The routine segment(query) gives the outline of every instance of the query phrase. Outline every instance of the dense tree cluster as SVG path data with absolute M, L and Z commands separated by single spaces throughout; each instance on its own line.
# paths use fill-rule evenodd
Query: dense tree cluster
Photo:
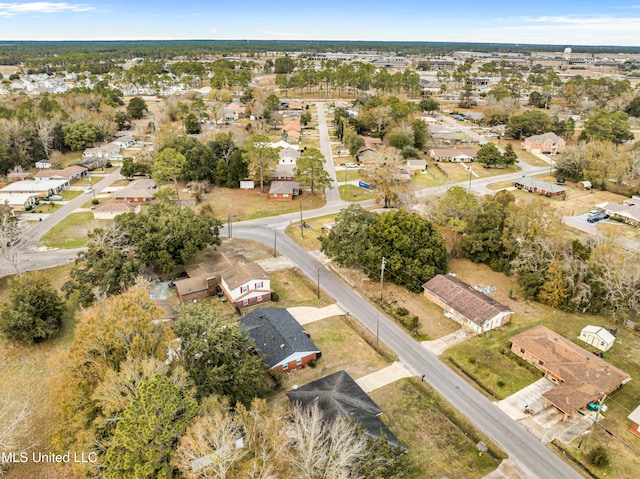
M 337 216 L 335 224 L 330 233 L 322 242 L 322 251 L 338 263 L 345 266 L 359 265 L 372 278 L 379 278 L 383 259 L 385 263 L 385 279 L 405 286 L 412 291 L 420 291 L 422 284 L 437 274 L 446 272 L 448 261 L 445 244 L 441 235 L 429 221 L 401 210 L 377 214 L 369 212 L 356 205 L 352 205 Z

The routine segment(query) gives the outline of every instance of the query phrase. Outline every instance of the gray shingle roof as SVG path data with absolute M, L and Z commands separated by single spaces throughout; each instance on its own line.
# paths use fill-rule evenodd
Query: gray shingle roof
M 321 353 L 318 349 L 305 334 L 304 329 L 285 308 L 259 308 L 240 318 L 241 331 L 247 332 L 254 341 L 258 352 L 263 356 L 266 364 L 272 368 L 291 355 L 300 352 L 312 352 Z
M 286 393 L 292 403 L 304 407 L 308 407 L 316 403 L 328 420 L 333 420 L 339 417 L 344 417 L 361 424 L 366 435 L 374 438 L 378 438 L 384 435 L 390 444 L 399 447 L 399 441 L 378 417 L 383 412 L 350 376 L 346 371 L 342 370 L 307 384 L 297 389 Z

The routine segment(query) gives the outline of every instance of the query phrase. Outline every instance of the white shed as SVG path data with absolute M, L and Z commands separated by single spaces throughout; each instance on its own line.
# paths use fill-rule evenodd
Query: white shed
M 245 179 L 240 181 L 240 188 L 243 189 L 253 189 L 255 188 L 254 181 Z
M 615 336 L 603 327 L 589 325 L 582 328 L 579 339 L 596 348 L 602 351 L 606 351 L 610 349 L 615 342 Z

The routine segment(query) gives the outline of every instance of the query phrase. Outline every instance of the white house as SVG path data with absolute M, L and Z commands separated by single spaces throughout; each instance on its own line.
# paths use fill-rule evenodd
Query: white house
M 117 139 L 112 142 L 111 143 L 119 147 L 120 148 L 127 148 L 136 144 L 136 140 L 130 135 L 126 135 L 128 136 L 123 136 Z
M 112 220 L 118 215 L 130 212 L 139 213 L 140 211 L 140 204 L 132 204 L 122 201 L 113 201 L 101 204 L 93 210 L 94 219 Z
M 38 169 L 48 169 L 52 167 L 51 161 L 47 159 L 43 159 L 35 163 L 35 167 Z
M 595 347 L 602 351 L 607 351 L 615 344 L 615 337 L 607 329 L 597 326 L 589 325 L 582 328 L 579 339 L 594 347 Z
M 244 308 L 248 306 L 270 301 L 272 290 L 270 284 L 270 278 L 266 272 L 256 263 L 247 262 L 243 257 L 231 258 L 221 254 L 216 264 L 216 269 L 220 271 L 220 288 L 231 305 L 238 309 Z

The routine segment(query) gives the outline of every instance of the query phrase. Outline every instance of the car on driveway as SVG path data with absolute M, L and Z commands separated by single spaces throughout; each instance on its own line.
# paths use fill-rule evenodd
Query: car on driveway
M 90 186 L 90 187 L 85 188 L 84 193 L 90 194 L 91 193 L 95 190 L 92 189 L 94 188 Z
M 591 215 L 587 218 L 587 222 L 592 223 L 596 223 L 600 221 L 605 220 L 609 218 L 609 215 L 603 212 L 601 212 L 595 215 Z
M 345 166 L 347 168 L 358 168 L 358 165 L 354 163 L 346 163 Z
M 7 246 L 13 246 L 20 242 L 21 238 L 19 237 L 13 237 L 15 238 L 11 238 L 8 242 L 7 240 Z

